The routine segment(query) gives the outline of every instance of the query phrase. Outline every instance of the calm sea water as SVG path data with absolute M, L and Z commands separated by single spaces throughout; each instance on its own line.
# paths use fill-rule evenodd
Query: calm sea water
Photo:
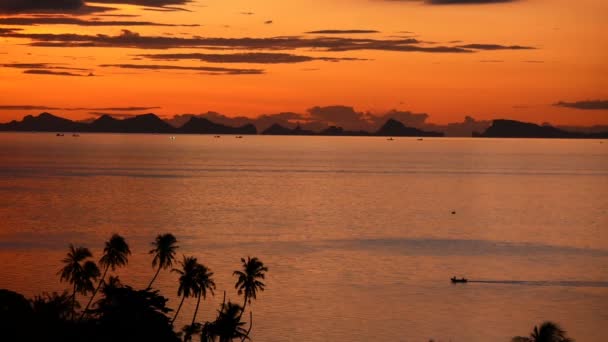
M 0 286 L 30 295 L 69 288 L 55 276 L 69 242 L 89 246 L 99 258 L 103 242 L 115 231 L 126 237 L 134 253 L 127 268 L 117 272 L 124 283 L 145 287 L 154 273 L 147 251 L 157 233 L 172 232 L 180 239 L 180 253 L 196 256 L 215 272 L 219 293 L 201 304 L 201 318 L 210 319 L 221 301 L 224 288 L 228 298 L 237 301 L 232 274 L 243 256 L 257 256 L 269 266 L 267 289 L 254 304 L 253 340 L 260 341 L 490 341 L 508 341 L 513 335 L 524 335 L 544 319 L 558 321 L 578 341 L 607 341 L 608 303 L 608 144 L 595 140 L 395 139 L 360 137 L 243 137 L 179 136 L 174 141 L 163 135 L 84 134 L 79 138 L 49 134 L 0 134 Z M 164 272 L 156 281 L 173 308 L 177 307 L 175 274 Z M 181 314 L 184 325 L 190 319 L 196 302 L 188 299 Z M 452 286 L 448 279 L 454 275 L 480 281 Z

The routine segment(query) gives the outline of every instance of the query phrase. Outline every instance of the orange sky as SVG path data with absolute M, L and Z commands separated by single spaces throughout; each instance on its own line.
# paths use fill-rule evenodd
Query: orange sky
M 0 119 L 3 123 L 42 110 L 10 109 L 6 106 L 86 107 L 93 108 L 140 106 L 161 108 L 147 110 L 162 115 L 216 111 L 224 114 L 252 116 L 285 111 L 304 112 L 310 107 L 341 104 L 354 107 L 359 111 L 383 112 L 394 109 L 430 114 L 429 121 L 442 124 L 462 120 L 466 114 L 478 119 L 509 118 L 527 121 L 574 125 L 608 124 L 608 109 L 587 110 L 552 105 L 560 101 L 608 100 L 608 2 L 601 0 L 523 0 L 488 4 L 434 5 L 420 1 L 358 0 L 299 0 L 283 1 L 197 0 L 178 6 L 190 11 L 152 11 L 140 6 L 103 4 L 117 9 L 104 14 L 137 15 L 133 17 L 88 15 L 75 16 L 69 11 L 45 16 L 103 20 L 140 21 L 169 24 L 200 24 L 196 27 L 154 26 L 10 25 L 0 20 Z M 56 34 L 71 33 L 77 36 L 119 35 L 124 28 L 144 37 L 236 38 L 227 45 L 152 49 L 116 47 L 50 47 L 30 46 L 41 40 L 32 34 Z M 359 59 L 337 61 L 315 60 L 305 62 L 272 64 L 256 61 L 229 63 L 185 59 L 154 60 L 135 56 L 143 54 L 229 54 L 250 52 L 319 57 Z M 258 70 L 261 74 L 213 74 L 199 70 L 121 68 L 106 66 L 120 64 L 189 67 L 211 67 Z M 269 38 L 287 36 L 307 41 L 298 48 L 283 45 L 256 49 L 236 45 L 245 38 Z M 353 38 L 382 48 L 366 49 L 340 48 L 333 52 L 315 45 L 318 37 Z M 469 52 L 396 51 L 390 40 L 417 38 L 416 47 L 461 47 Z M 75 119 L 92 117 L 95 110 L 49 110 L 58 115 Z M 304 32 L 327 30 L 373 30 L 377 33 L 308 34 Z M 513 49 L 463 48 L 470 44 L 530 47 L 534 49 Z M 93 74 L 94 78 L 23 72 L 32 69 L 81 75 Z M 0 18 L 27 18 L 31 14 L 5 11 Z M 16 67 L 15 63 L 48 63 L 45 68 Z

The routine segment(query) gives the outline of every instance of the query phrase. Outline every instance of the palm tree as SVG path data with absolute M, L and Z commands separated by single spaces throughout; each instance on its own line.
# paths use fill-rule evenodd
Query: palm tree
M 213 273 L 205 266 L 199 263 L 197 266 L 195 278 L 196 285 L 196 291 L 197 303 L 195 311 L 193 317 L 191 325 L 194 326 L 201 299 L 201 295 L 206 300 L 207 289 L 214 296 L 214 290 L 216 286 L 213 277 Z
M 107 273 L 110 268 L 114 271 L 118 267 L 126 265 L 128 262 L 128 257 L 131 253 L 128 245 L 123 237 L 117 234 L 113 234 L 110 239 L 111 240 L 105 242 L 104 253 L 99 262 L 100 266 L 104 267 L 104 272 L 98 284 L 82 314 L 80 319 L 83 318 L 105 279 Z
M 72 302 L 72 321 L 74 318 L 76 299 L 76 292 L 86 296 L 90 292 L 94 291 L 93 281 L 99 277 L 100 273 L 96 264 L 92 261 L 86 259 L 93 256 L 92 255 L 89 249 L 82 247 L 75 247 L 70 243 L 68 255 L 62 260 L 64 266 L 58 273 L 60 276 L 60 281 L 67 281 L 73 285 Z
M 179 280 L 178 296 L 182 296 L 182 299 L 179 305 L 175 315 L 171 323 L 173 325 L 179 313 L 185 299 L 185 298 L 189 297 L 198 293 L 197 273 L 199 266 L 196 257 L 189 257 L 183 256 L 183 261 L 180 261 L 181 269 L 172 269 L 172 271 L 177 273 L 180 275 Z
M 256 257 L 248 257 L 247 260 L 241 258 L 243 270 L 241 271 L 234 271 L 233 275 L 238 277 L 235 287 L 238 291 L 238 295 L 244 294 L 244 303 L 242 308 L 241 317 L 247 304 L 251 304 L 251 299 L 257 299 L 257 290 L 264 291 L 265 285 L 260 279 L 265 279 L 265 273 L 269 269 Z
M 234 304 L 229 301 L 227 304 L 222 304 L 222 309 L 218 311 L 218 317 L 214 322 L 206 324 L 203 328 L 202 331 L 201 341 L 213 341 L 215 337 L 219 337 L 219 342 L 229 342 L 235 339 L 242 339 L 240 340 L 248 339 L 248 332 L 242 327 L 245 323 L 240 321 L 240 316 L 244 310 L 239 304 Z
M 149 253 L 154 255 L 154 258 L 152 262 L 152 267 L 158 267 L 156 272 L 154 276 L 148 286 L 148 290 L 151 288 L 153 283 L 159 274 L 161 269 L 166 269 L 172 266 L 175 259 L 175 251 L 178 247 L 176 238 L 172 234 L 169 233 L 161 235 L 158 235 L 153 243 L 154 249 L 150 250 Z
M 566 332 L 558 324 L 548 321 L 541 324 L 540 328 L 536 325 L 529 337 L 525 337 L 517 336 L 512 339 L 513 342 L 574 342 L 574 340 L 566 336 Z

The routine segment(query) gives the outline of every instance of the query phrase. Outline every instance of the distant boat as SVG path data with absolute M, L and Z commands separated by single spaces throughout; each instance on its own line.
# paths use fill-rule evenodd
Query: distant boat
M 235 138 L 240 139 L 244 138 L 241 136 L 236 136 Z
M 419 138 L 416 140 L 420 141 L 423 141 L 423 138 Z
M 78 134 L 74 134 L 71 136 L 76 137 L 80 137 L 80 135 Z
M 215 138 L 220 138 L 222 136 L 217 135 L 215 136 L 213 137 Z
M 468 281 L 468 279 L 464 278 L 465 277 L 461 278 L 452 277 L 451 280 L 452 283 L 467 283 Z
M 393 141 L 394 139 L 391 137 L 386 140 L 390 141 Z
M 61 133 L 57 133 L 56 136 L 58 137 L 62 137 L 65 135 Z
M 172 136 L 168 139 L 173 140 L 177 139 L 176 138 L 175 136 Z

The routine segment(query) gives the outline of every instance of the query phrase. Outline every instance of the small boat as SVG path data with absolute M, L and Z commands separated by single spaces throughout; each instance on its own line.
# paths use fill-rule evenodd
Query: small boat
M 71 136 L 76 137 L 80 137 L 80 135 L 78 134 L 74 134 Z
M 240 139 L 244 138 L 241 136 L 236 136 L 235 138 Z
M 416 140 L 420 141 L 423 141 L 423 138 L 419 138 Z
M 61 133 L 57 133 L 56 136 L 58 137 L 62 137 L 65 135 Z
M 467 279 L 463 277 L 464 278 L 460 278 L 452 277 L 451 280 L 452 283 L 467 283 L 468 281 Z
M 394 139 L 391 137 L 386 140 L 390 141 L 393 141 Z
M 218 135 L 214 136 L 214 138 L 221 138 L 219 137 L 221 136 Z

